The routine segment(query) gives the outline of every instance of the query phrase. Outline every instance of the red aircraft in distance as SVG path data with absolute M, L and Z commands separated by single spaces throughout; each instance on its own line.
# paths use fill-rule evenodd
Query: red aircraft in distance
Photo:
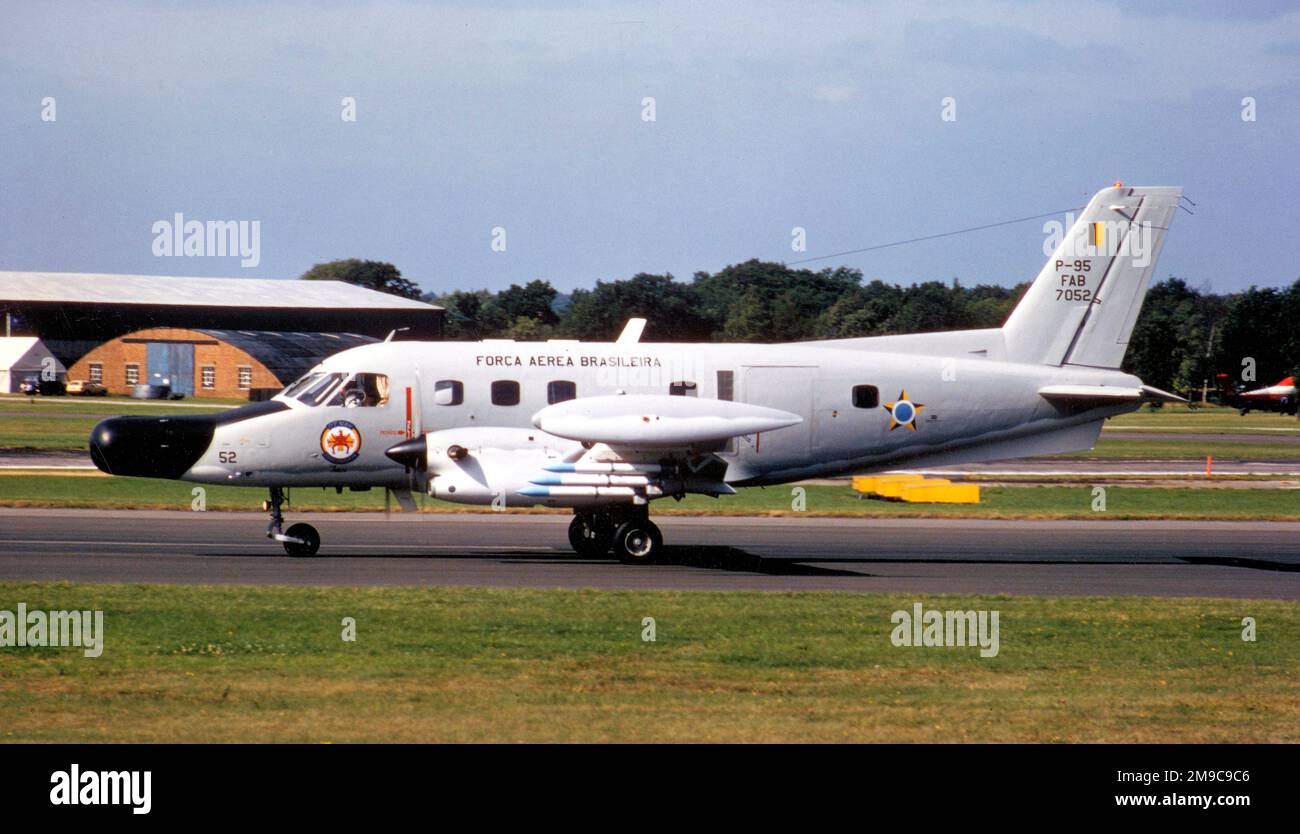
M 1252 410 L 1277 411 L 1292 415 L 1297 414 L 1297 388 L 1294 376 L 1288 376 L 1274 385 L 1243 392 L 1224 392 L 1230 394 L 1225 399 L 1225 403 L 1238 407 L 1243 415 Z M 1225 389 L 1232 384 L 1225 380 Z

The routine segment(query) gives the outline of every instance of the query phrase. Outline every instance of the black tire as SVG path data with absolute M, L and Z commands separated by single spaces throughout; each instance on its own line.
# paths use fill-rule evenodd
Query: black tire
M 588 557 L 600 557 L 608 554 L 613 537 L 612 526 L 597 516 L 576 514 L 569 527 L 568 534 L 570 545 L 579 556 Z
M 284 549 L 289 556 L 298 557 L 310 557 L 317 554 L 320 544 L 320 537 L 318 532 L 312 525 L 304 523 L 296 523 L 287 528 L 286 535 L 303 540 L 302 543 L 292 542 L 283 542 Z
M 661 555 L 663 546 L 662 534 L 657 526 L 648 520 L 631 520 L 620 525 L 614 536 L 613 549 L 620 561 L 629 564 L 645 564 L 653 562 Z

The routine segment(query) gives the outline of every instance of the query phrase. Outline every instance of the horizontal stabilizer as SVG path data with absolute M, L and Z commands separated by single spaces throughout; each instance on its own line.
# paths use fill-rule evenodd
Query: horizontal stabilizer
M 1161 390 L 1152 386 L 1144 385 L 1142 387 L 1143 399 L 1149 401 L 1175 402 L 1188 403 L 1187 399 L 1172 393 Z
M 1097 402 L 1157 401 L 1170 402 L 1187 402 L 1187 400 L 1174 394 L 1149 386 L 1129 387 L 1077 384 L 1048 385 L 1038 390 L 1038 394 L 1050 400 L 1080 402 L 1090 401 Z
M 551 405 L 534 414 L 532 422 L 538 429 L 556 436 L 589 443 L 603 443 L 614 446 L 640 448 L 680 448 L 724 441 L 732 437 L 776 430 L 802 422 L 802 417 L 785 411 L 738 402 L 669 395 L 626 395 L 582 398 Z

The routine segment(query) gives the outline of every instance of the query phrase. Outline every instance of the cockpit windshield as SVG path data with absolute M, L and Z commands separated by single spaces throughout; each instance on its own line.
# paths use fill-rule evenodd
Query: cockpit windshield
M 322 374 L 311 382 L 296 399 L 310 406 L 316 406 L 324 403 L 342 381 L 346 375 L 341 373 L 331 373 L 329 374 Z
M 389 381 L 387 375 L 372 373 L 356 373 L 343 385 L 339 387 L 338 391 L 328 405 L 333 406 L 356 407 L 375 407 L 387 405 L 389 397 Z
M 319 372 L 309 372 L 292 383 L 281 392 L 280 396 L 291 398 L 295 397 L 308 387 L 312 383 L 323 375 Z
M 309 406 L 327 405 L 333 407 L 372 407 L 387 406 L 389 399 L 389 379 L 387 375 L 374 373 L 359 373 L 353 374 L 312 372 L 297 380 L 281 392 L 281 396 L 295 398 Z

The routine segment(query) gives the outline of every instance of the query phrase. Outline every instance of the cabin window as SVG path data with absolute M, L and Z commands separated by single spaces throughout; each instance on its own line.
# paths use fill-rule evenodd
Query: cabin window
M 547 397 L 548 405 L 575 399 L 576 397 L 576 383 L 572 381 L 556 380 L 548 383 L 547 390 Z
M 673 396 L 689 396 L 694 397 L 698 395 L 697 384 L 692 381 L 677 381 L 670 383 L 669 390 L 669 394 Z
M 520 383 L 513 380 L 499 380 L 491 382 L 491 400 L 493 405 L 504 406 L 514 406 L 520 403 Z
M 458 380 L 440 380 L 435 383 L 434 390 L 434 401 L 436 405 L 445 406 L 453 406 L 462 404 L 464 400 L 464 394 L 463 383 Z
M 854 407 L 861 408 L 875 408 L 879 406 L 879 396 L 878 387 L 871 385 L 857 385 L 852 388 L 852 402 Z
M 389 397 L 389 380 L 387 375 L 363 372 L 352 375 L 339 389 L 329 404 L 333 406 L 352 407 L 378 407 L 387 405 Z

